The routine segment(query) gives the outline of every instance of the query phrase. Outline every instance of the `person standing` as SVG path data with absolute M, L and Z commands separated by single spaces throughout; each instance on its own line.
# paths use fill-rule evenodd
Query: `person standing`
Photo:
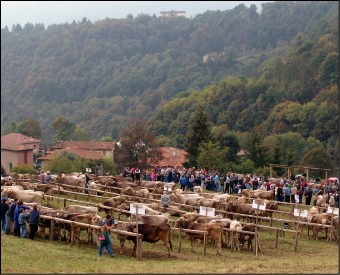
M 135 175 L 136 181 L 140 181 L 140 177 L 141 171 L 138 166 L 135 170 Z
M 105 248 L 108 252 L 111 257 L 113 257 L 115 256 L 112 251 L 111 247 L 110 238 L 108 230 L 108 228 L 107 224 L 105 224 L 101 227 L 101 231 L 100 244 L 98 250 L 98 255 L 101 256 L 102 256 L 102 249 Z
M 225 188 L 224 193 L 228 193 L 231 194 L 230 191 L 230 179 L 229 174 L 226 174 L 225 181 Z
M 14 214 L 14 235 L 20 237 L 20 225 L 19 220 L 20 208 L 24 208 L 22 209 L 27 210 L 30 208 L 28 206 L 24 206 L 22 201 L 19 201 L 15 209 Z
M 293 187 L 292 185 L 290 192 L 291 190 L 291 201 L 292 203 L 296 203 L 295 196 L 297 193 L 297 188 L 295 184 L 293 184 Z
M 161 201 L 163 208 L 163 209 L 165 213 L 168 207 L 169 207 L 170 201 L 170 196 L 166 193 L 168 192 L 164 191 L 162 196 L 161 197 Z
M 303 193 L 304 193 L 306 199 L 305 201 L 306 205 L 310 205 L 312 197 L 313 192 L 312 191 L 310 187 L 308 186 L 307 186 L 304 191 Z
M 112 248 L 112 240 L 111 238 L 109 229 L 113 228 L 115 223 L 114 220 L 114 218 L 109 215 L 109 214 L 105 216 L 107 217 L 103 219 L 101 223 L 102 227 L 104 225 L 106 225 L 108 233 L 108 238 L 107 238 L 110 244 L 109 243 L 110 249 L 111 250 L 107 249 L 105 246 L 105 251 L 106 253 L 110 253 L 110 251 L 114 254 Z
M 29 237 L 32 240 L 34 240 L 34 237 L 36 233 L 38 230 L 38 226 L 40 218 L 41 211 L 38 211 L 37 205 L 34 205 L 33 208 L 34 209 L 30 212 L 29 219 L 30 232 Z
M 86 190 L 85 188 L 85 193 L 88 194 L 88 190 L 90 181 L 90 177 L 89 177 L 88 173 L 85 173 L 85 186 Z
M 19 199 L 15 198 L 12 203 L 9 209 L 6 214 L 6 219 L 5 234 L 10 234 L 11 224 L 14 223 L 14 212 L 16 208 L 18 201 L 18 200 Z
M 45 184 L 45 175 L 44 171 L 41 171 L 40 176 L 39 174 L 39 179 L 41 184 Z
M 18 218 L 20 229 L 20 234 L 21 238 L 26 238 L 27 235 L 26 226 L 27 217 L 29 216 L 28 210 L 23 210 L 25 209 L 21 207 L 19 211 L 20 211 L 19 217 Z
M 45 177 L 45 183 L 47 184 L 51 183 L 52 178 L 50 174 L 50 171 L 47 171 L 47 173 Z
M 214 178 L 214 188 L 215 190 L 213 191 L 217 192 L 220 192 L 220 180 L 218 172 L 217 172 Z
M 6 197 L 2 197 L 1 202 L 1 223 L 2 233 L 5 233 L 6 223 L 6 214 L 9 209 L 9 206 L 7 202 L 7 198 Z
M 289 188 L 287 183 L 286 183 L 283 189 L 284 195 L 284 199 L 285 197 L 284 201 L 290 203 L 291 191 L 291 189 Z
M 187 180 L 184 175 L 184 173 L 180 178 L 180 184 L 181 188 L 183 191 L 184 193 L 185 189 L 185 188 L 187 184 Z

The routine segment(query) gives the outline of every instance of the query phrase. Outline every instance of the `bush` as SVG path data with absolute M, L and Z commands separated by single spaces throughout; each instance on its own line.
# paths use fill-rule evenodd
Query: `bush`
M 12 172 L 23 174 L 27 174 L 25 173 L 32 174 L 36 174 L 37 172 L 37 171 L 33 166 L 25 165 L 20 165 L 22 166 L 17 166 L 13 168 L 11 172 Z

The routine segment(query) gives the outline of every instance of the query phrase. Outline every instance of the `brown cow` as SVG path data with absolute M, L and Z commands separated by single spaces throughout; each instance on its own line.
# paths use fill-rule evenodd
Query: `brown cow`
M 199 205 L 202 206 L 213 208 L 220 210 L 221 206 L 221 201 L 214 199 L 203 199 L 205 200 L 200 200 Z
M 194 244 L 196 239 L 204 240 L 204 236 L 203 231 L 206 229 L 207 233 L 207 239 L 212 239 L 215 241 L 217 248 L 217 255 L 221 255 L 221 242 L 222 226 L 219 224 L 211 223 L 203 224 L 205 223 L 190 222 L 182 217 L 175 221 L 175 227 L 193 230 L 198 230 L 203 232 L 201 233 L 199 233 L 185 232 L 187 236 L 191 242 L 191 251 L 194 252 Z
M 255 235 L 253 234 L 240 232 L 239 237 L 239 245 L 242 251 L 244 247 L 244 243 L 247 242 L 248 244 L 248 251 L 249 249 L 253 250 L 253 244 L 252 242 L 255 237 Z M 255 229 L 256 225 L 254 224 L 248 224 L 244 225 L 242 230 L 244 231 L 255 232 Z
M 154 243 L 159 241 L 159 240 L 163 241 L 164 245 L 167 247 L 168 251 L 168 255 L 169 259 L 171 257 L 172 245 L 170 238 L 170 231 L 171 229 L 169 224 L 157 224 L 159 225 L 142 224 L 138 225 L 138 232 L 135 224 L 128 226 L 128 231 L 131 232 L 135 232 L 141 234 L 142 234 L 142 240 L 146 242 Z M 132 255 L 136 257 L 136 238 L 137 237 L 129 236 L 125 239 L 131 240 L 134 242 L 134 246 Z
M 236 213 L 250 215 L 255 215 L 255 211 L 250 204 L 237 204 L 233 202 L 230 202 L 226 204 L 226 211 Z M 232 220 L 235 215 L 235 217 L 238 221 L 239 219 L 238 215 L 232 214 L 228 214 L 228 217 Z M 248 217 L 244 217 L 244 219 L 248 219 L 251 223 L 252 218 Z
M 136 192 L 134 188 L 130 186 L 128 187 L 126 187 L 122 189 L 120 194 L 122 195 L 135 196 L 136 194 Z
M 327 213 L 323 213 L 321 214 L 317 214 L 313 215 L 312 220 L 311 218 L 311 223 L 322 224 L 326 224 L 326 225 L 330 224 L 331 218 L 332 220 L 332 215 Z M 318 233 L 320 229 L 320 227 L 318 226 L 313 226 L 313 238 L 317 240 L 318 240 Z M 326 231 L 326 238 L 327 236 L 327 229 Z
M 190 222 L 194 222 L 195 221 L 199 218 L 199 214 L 196 212 L 188 212 L 181 215 L 181 217 L 182 217 Z
M 167 216 L 163 215 L 138 215 L 138 221 L 140 221 L 144 224 L 153 224 L 151 225 L 167 224 L 169 220 L 169 219 Z M 134 214 L 131 215 L 131 220 L 134 221 L 136 220 L 136 215 Z
M 109 199 L 108 199 L 101 204 L 98 205 L 98 212 L 105 211 L 106 214 L 108 214 L 110 213 L 110 209 L 104 208 L 101 206 L 106 206 L 114 208 L 117 208 L 117 206 L 122 204 L 122 203 L 126 202 L 125 197 L 121 195 L 122 196 L 113 197 Z

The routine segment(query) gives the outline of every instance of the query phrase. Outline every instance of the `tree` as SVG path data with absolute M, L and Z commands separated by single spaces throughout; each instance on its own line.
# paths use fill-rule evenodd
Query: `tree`
M 222 148 L 219 144 L 209 141 L 207 142 L 203 142 L 200 146 L 198 152 L 197 162 L 197 166 L 200 168 L 213 169 L 218 169 L 218 171 L 223 171 L 225 166 L 225 157 L 228 151 L 227 147 Z
M 194 113 L 192 118 L 189 123 L 189 128 L 186 137 L 185 147 L 187 152 L 188 152 L 188 156 L 189 162 L 191 166 L 196 167 L 197 163 L 198 151 L 201 144 L 210 140 L 211 134 L 208 117 L 208 115 L 200 106 L 197 111 Z
M 64 141 L 71 140 L 74 134 L 75 128 L 76 130 L 76 125 L 73 123 L 69 121 L 62 116 L 60 116 L 53 122 L 52 127 L 55 134 L 54 136 L 54 140 L 56 141 L 61 140 L 66 140 Z
M 331 158 L 328 152 L 324 148 L 320 147 L 316 148 L 314 148 L 307 152 L 302 158 L 301 163 L 300 161 L 300 166 L 304 166 L 311 167 L 320 168 L 331 169 L 333 168 Z M 313 169 L 313 175 L 321 177 L 324 177 L 324 171 L 314 171 Z
M 254 162 L 255 168 L 258 168 L 263 166 L 268 163 L 267 162 L 267 151 L 268 151 L 267 147 L 263 145 L 263 134 L 262 130 L 259 126 L 255 126 L 251 132 L 251 136 L 249 141 L 248 143 L 248 147 L 247 149 L 249 158 Z
M 156 162 L 162 158 L 160 150 L 157 147 L 156 136 L 154 131 L 149 131 L 146 126 L 145 122 L 140 119 L 135 119 L 134 121 L 130 120 L 127 124 L 122 130 L 122 135 L 120 139 L 119 145 L 116 146 L 114 153 L 114 160 L 119 166 L 120 171 L 126 166 L 131 167 L 138 167 L 142 170 L 150 166 L 150 162 Z
M 238 159 L 237 154 L 240 149 L 239 141 L 238 140 L 235 134 L 227 134 L 220 140 L 220 144 L 222 148 L 225 147 L 229 148 L 226 155 L 226 161 L 231 162 L 238 163 Z
M 19 126 L 19 133 L 35 138 L 39 139 L 41 136 L 41 129 L 40 122 L 37 120 L 33 118 L 28 118 L 27 120 L 22 122 Z

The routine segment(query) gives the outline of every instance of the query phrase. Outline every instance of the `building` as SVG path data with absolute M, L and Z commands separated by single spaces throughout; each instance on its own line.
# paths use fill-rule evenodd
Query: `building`
M 186 17 L 186 12 L 184 11 L 178 11 L 173 10 L 169 11 L 161 11 L 160 14 L 161 17 L 182 17 L 182 16 Z
M 47 151 L 45 155 L 37 159 L 41 162 L 41 169 L 46 170 L 45 165 L 46 167 L 47 162 L 58 156 L 62 155 L 64 153 L 68 153 L 77 156 L 86 160 L 101 160 L 103 157 L 101 153 L 101 152 L 83 149 L 66 147 L 68 148 L 59 149 L 52 151 Z
M 14 167 L 23 165 L 34 166 L 34 162 L 33 155 L 38 152 L 41 140 L 37 139 L 17 133 L 11 133 L 1 137 L 1 164 L 7 173 L 11 171 Z
M 116 142 L 107 142 L 87 141 L 58 141 L 53 147 L 52 145 L 52 149 L 57 150 L 68 148 L 75 149 L 81 149 L 90 151 L 100 153 L 102 159 L 104 157 L 110 158 L 113 161 L 114 148 L 116 144 Z
M 161 147 L 159 148 L 162 154 L 163 158 L 163 159 L 156 162 L 153 162 L 149 163 L 153 166 L 166 167 L 183 167 L 183 163 L 187 161 L 187 152 L 181 149 L 176 148 L 172 147 Z
M 19 133 L 11 133 L 1 136 L 1 142 L 20 145 L 31 146 L 33 149 L 33 153 L 37 153 L 40 149 L 40 145 L 41 141 L 40 139 L 36 139 Z

